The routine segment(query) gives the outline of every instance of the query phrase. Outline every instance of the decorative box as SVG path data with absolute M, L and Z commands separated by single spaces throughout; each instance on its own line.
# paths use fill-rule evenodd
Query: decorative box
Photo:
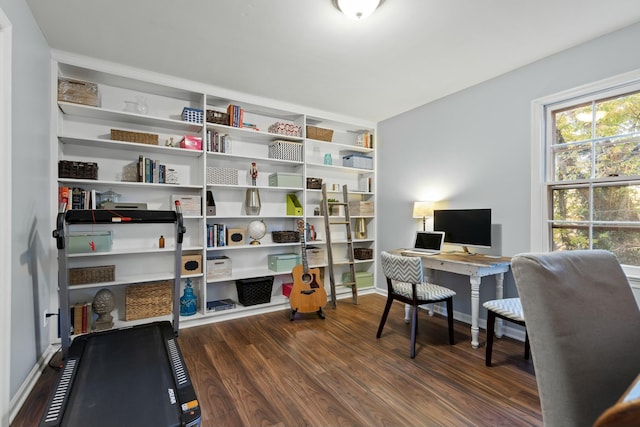
M 182 120 L 184 121 L 196 123 L 203 123 L 203 111 L 199 109 L 187 107 L 184 107 L 181 116 Z
M 107 252 L 111 251 L 112 245 L 112 231 L 101 231 L 99 232 L 70 232 L 67 247 L 67 253 L 71 254 L 76 253 Z
M 151 282 L 143 284 L 127 286 L 125 292 L 125 320 L 128 321 L 160 316 L 172 313 L 173 289 L 173 281 L 159 281 L 157 282 Z
M 202 151 L 202 139 L 203 138 L 194 136 L 187 135 L 183 137 L 183 138 L 180 142 L 180 146 L 181 148 L 194 150 Z
M 180 201 L 181 209 L 184 216 L 198 216 L 202 215 L 201 210 L 201 196 L 185 195 L 171 195 L 170 202 L 171 210 L 175 205 L 176 200 Z
M 187 275 L 198 274 L 202 273 L 202 255 L 182 255 L 181 264 L 181 275 Z
M 355 216 L 374 216 L 374 203 L 370 201 L 349 201 L 349 207 L 350 215 Z
M 282 295 L 288 298 L 290 295 L 293 288 L 293 283 L 283 283 L 282 286 Z
M 229 228 L 226 230 L 227 234 L 227 246 L 234 246 L 241 245 L 245 244 L 246 238 L 246 230 L 243 228 Z
M 98 85 L 94 83 L 72 79 L 59 77 L 58 80 L 58 101 L 63 101 L 81 104 L 96 107 L 100 107 L 100 97 Z
M 286 214 L 293 216 L 303 216 L 303 209 L 301 204 L 295 194 L 287 194 L 286 209 Z
M 373 160 L 371 157 L 358 154 L 351 154 L 343 157 L 343 167 L 351 167 L 363 169 L 373 169 Z
M 373 274 L 366 272 L 356 272 L 356 285 L 358 288 L 367 287 L 373 286 Z M 342 283 L 346 283 L 350 282 L 350 272 L 344 272 L 342 276 Z
M 269 126 L 268 132 L 278 134 L 299 137 L 301 137 L 301 130 L 302 130 L 301 126 L 289 123 L 283 122 L 277 122 Z
M 231 259 L 226 256 L 212 256 L 207 258 L 207 263 L 206 267 L 207 271 L 207 280 L 226 278 L 231 277 L 232 273 L 232 263 Z
M 277 272 L 290 272 L 294 266 L 301 264 L 301 256 L 297 254 L 292 253 L 283 254 L 268 255 L 268 266 L 269 270 Z
M 309 266 L 320 266 L 325 264 L 325 259 L 324 250 L 318 247 L 312 246 L 306 246 L 306 253 Z
M 327 129 L 311 126 L 306 126 L 306 137 L 312 139 L 330 142 L 332 142 L 333 130 Z
M 281 172 L 277 172 L 269 175 L 269 186 L 276 187 L 283 187 L 302 188 L 302 175 L 298 174 Z
M 238 185 L 238 170 L 233 168 L 211 167 L 207 167 L 207 184 L 215 184 L 234 185 Z
M 270 158 L 295 161 L 302 162 L 303 158 L 302 151 L 303 153 L 303 148 L 302 143 L 280 140 L 276 140 L 269 143 L 268 156 Z
M 236 280 L 236 287 L 238 295 L 238 300 L 240 304 L 247 306 L 270 302 L 273 283 L 273 276 L 245 279 Z

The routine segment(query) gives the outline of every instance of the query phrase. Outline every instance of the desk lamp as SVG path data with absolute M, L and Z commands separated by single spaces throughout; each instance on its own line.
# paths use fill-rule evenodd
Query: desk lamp
M 426 217 L 431 217 L 433 214 L 433 203 L 428 201 L 418 201 L 414 202 L 413 209 L 413 218 L 422 218 L 423 222 L 423 231 L 426 231 Z

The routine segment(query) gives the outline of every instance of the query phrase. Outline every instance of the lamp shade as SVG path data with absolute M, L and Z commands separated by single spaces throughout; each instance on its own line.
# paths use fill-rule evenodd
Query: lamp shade
M 428 201 L 418 201 L 414 202 L 413 209 L 413 218 L 422 218 L 429 217 L 433 215 L 433 203 Z
M 370 15 L 374 12 L 381 2 L 380 0 L 334 0 L 334 2 L 341 12 L 351 19 L 356 20 L 363 19 Z

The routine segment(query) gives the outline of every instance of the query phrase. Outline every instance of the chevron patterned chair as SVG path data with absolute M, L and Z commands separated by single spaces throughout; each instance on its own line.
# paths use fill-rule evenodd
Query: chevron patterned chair
M 422 261 L 420 257 L 413 257 L 397 255 L 382 250 L 381 255 L 382 269 L 387 279 L 388 289 L 388 297 L 376 337 L 380 338 L 393 301 L 397 300 L 412 306 L 410 357 L 415 358 L 415 345 L 417 330 L 418 305 L 446 302 L 450 345 L 454 345 L 453 312 L 452 301 L 455 294 L 453 290 L 434 284 L 424 282 Z
M 487 301 L 482 305 L 488 310 L 487 321 L 487 339 L 485 361 L 487 367 L 491 366 L 492 351 L 495 333 L 495 323 L 496 317 L 508 321 L 518 324 L 526 328 L 524 316 L 520 298 L 506 298 Z M 529 361 L 530 355 L 530 349 L 528 335 L 525 328 L 525 345 L 524 358 Z

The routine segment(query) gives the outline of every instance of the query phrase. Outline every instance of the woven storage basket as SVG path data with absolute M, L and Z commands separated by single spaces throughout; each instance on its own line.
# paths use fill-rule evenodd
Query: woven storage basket
M 247 306 L 270 302 L 274 277 L 272 276 L 246 279 L 241 279 L 236 281 L 236 287 L 238 295 L 238 300 L 240 304 Z
M 360 260 L 365 260 L 372 259 L 373 257 L 373 250 L 368 248 L 354 248 L 354 258 Z
M 135 132 L 115 129 L 111 129 L 111 140 L 130 142 L 153 145 L 158 145 L 158 134 L 154 134 L 139 132 Z
M 275 243 L 288 243 L 299 242 L 300 236 L 298 231 L 272 231 L 272 241 Z
M 115 279 L 115 265 L 106 265 L 104 266 L 99 266 L 80 268 L 73 268 L 69 269 L 69 285 L 74 285 L 96 283 L 114 281 Z
M 216 124 L 229 125 L 229 114 L 212 110 L 206 110 L 206 119 L 207 123 L 212 123 Z
M 310 126 L 306 126 L 306 136 L 307 138 L 330 142 L 332 142 L 333 130 Z
M 322 187 L 322 178 L 313 178 L 310 177 L 306 178 L 306 185 L 307 189 L 321 189 Z
M 172 313 L 173 289 L 173 281 L 158 281 L 144 284 L 127 286 L 125 296 L 125 320 L 127 321 L 148 318 L 170 314 Z
M 98 164 L 91 162 L 81 162 L 60 160 L 58 164 L 58 174 L 59 178 L 88 179 L 97 180 L 98 170 Z

